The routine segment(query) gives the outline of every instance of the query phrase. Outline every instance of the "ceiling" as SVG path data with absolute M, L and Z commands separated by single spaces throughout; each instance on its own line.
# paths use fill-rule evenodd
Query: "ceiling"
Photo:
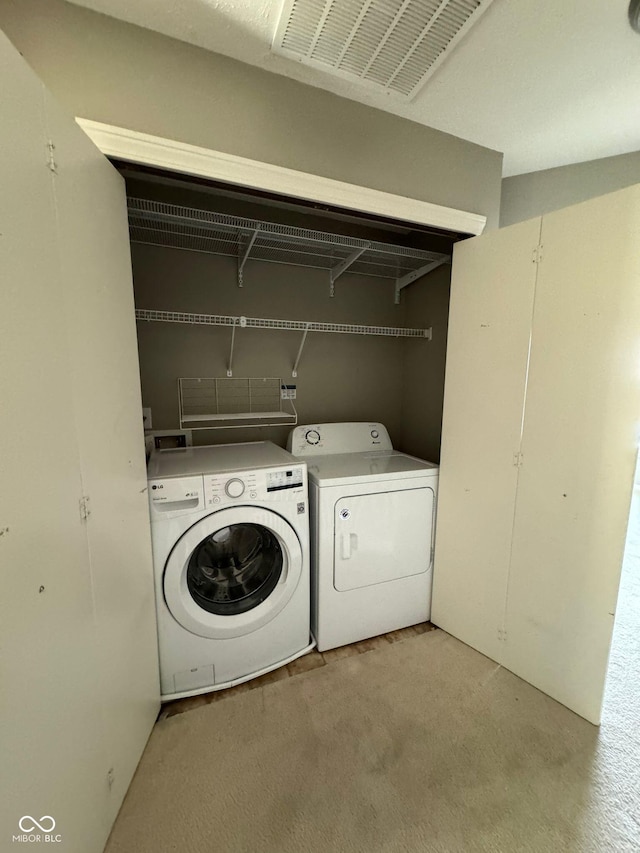
M 228 56 L 503 152 L 505 176 L 640 150 L 640 34 L 633 33 L 627 21 L 627 0 L 495 0 L 410 103 L 271 53 L 270 48 L 283 0 L 124 0 L 73 0 L 76 4 Z

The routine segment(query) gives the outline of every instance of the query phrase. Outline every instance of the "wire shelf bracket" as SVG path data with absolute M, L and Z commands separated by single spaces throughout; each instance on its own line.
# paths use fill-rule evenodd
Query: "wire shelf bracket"
M 337 279 L 351 267 L 370 246 L 372 244 L 369 243 L 357 249 L 334 268 L 330 270 L 330 297 L 335 297 L 335 283 Z
M 419 278 L 431 272 L 445 263 L 450 263 L 450 258 L 444 257 L 427 264 L 414 271 L 408 273 L 402 277 L 396 280 L 395 287 L 395 304 L 400 304 L 400 298 L 401 290 Z
M 233 354 L 234 350 L 235 336 L 237 324 L 235 322 L 232 327 L 231 341 L 230 346 L 230 351 L 227 370 L 226 373 L 227 377 L 231 378 L 233 375 Z
M 259 233 L 259 229 L 255 228 L 248 240 L 246 245 L 243 250 L 242 243 L 242 237 L 239 241 L 239 250 L 243 256 L 238 258 L 238 287 L 243 288 L 243 273 L 245 264 L 248 259 L 253 246 Z
M 292 378 L 297 378 L 298 374 L 298 368 L 303 350 L 309 330 L 311 324 L 307 323 L 304 331 L 302 337 L 301 341 L 295 361 L 293 366 L 292 373 Z

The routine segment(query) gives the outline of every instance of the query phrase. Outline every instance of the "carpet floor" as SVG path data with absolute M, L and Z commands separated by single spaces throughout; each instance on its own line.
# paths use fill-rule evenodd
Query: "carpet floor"
M 468 647 L 439 630 L 411 637 L 234 696 L 158 721 L 106 847 L 106 853 L 448 853 L 475 851 L 497 853 L 628 853 L 640 851 L 640 506 L 636 495 L 629 534 L 602 727 L 598 729 Z
M 638 851 L 640 832 L 630 809 L 637 800 L 637 764 L 627 769 L 623 746 L 603 747 L 597 729 L 482 656 L 442 632 L 438 630 L 382 649 L 164 720 L 155 729 L 107 847 L 108 853 L 183 851 L 190 853 L 301 853 L 305 851 L 506 851 Z

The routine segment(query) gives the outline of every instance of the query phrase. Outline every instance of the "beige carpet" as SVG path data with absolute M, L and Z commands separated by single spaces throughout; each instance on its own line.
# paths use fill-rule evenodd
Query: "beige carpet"
M 108 853 L 255 853 L 325 853 L 359 851 L 506 851 L 639 851 L 640 829 L 637 822 L 638 759 L 613 723 L 610 743 L 594 727 L 445 633 L 437 630 L 161 721 L 156 727 L 107 846 Z

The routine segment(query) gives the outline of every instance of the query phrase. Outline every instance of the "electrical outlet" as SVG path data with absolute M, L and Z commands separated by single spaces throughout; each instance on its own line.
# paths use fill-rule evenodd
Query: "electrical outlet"
M 150 407 L 143 407 L 142 411 L 143 413 L 143 427 L 146 431 L 152 429 L 152 411 Z
M 296 385 L 281 385 L 281 399 L 285 400 L 289 399 L 292 400 L 296 399 Z

